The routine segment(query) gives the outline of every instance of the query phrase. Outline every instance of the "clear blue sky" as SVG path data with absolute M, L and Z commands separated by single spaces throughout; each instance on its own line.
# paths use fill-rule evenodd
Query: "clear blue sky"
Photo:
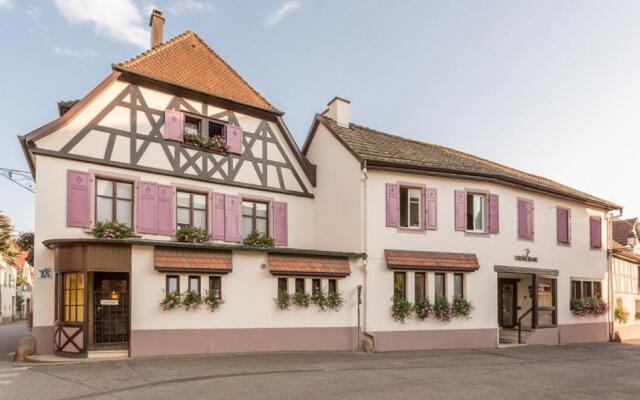
M 352 120 L 356 123 L 473 153 L 532 173 L 539 174 L 624 205 L 626 217 L 640 214 L 636 155 L 640 142 L 640 2 L 634 1 L 370 1 L 307 0 L 287 1 L 121 0 L 56 0 L 46 1 L 0 0 L 0 167 L 27 169 L 15 135 L 26 133 L 55 118 L 57 100 L 80 98 L 109 73 L 111 64 L 135 56 L 147 45 L 148 10 L 154 5 L 166 15 L 165 39 L 191 28 L 198 33 L 275 106 L 286 112 L 285 119 L 300 146 L 303 142 L 313 116 L 336 94 L 352 100 Z M 11 216 L 19 230 L 33 228 L 33 194 L 0 179 L 0 209 Z

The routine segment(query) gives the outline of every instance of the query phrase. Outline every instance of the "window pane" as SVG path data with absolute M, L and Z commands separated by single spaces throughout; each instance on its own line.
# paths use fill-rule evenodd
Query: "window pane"
M 305 280 L 302 278 L 296 278 L 295 281 L 295 291 L 298 292 L 305 292 Z
M 206 196 L 201 194 L 193 194 L 193 205 L 194 209 L 206 209 Z
M 111 199 L 107 198 L 97 197 L 97 222 L 104 222 L 113 220 L 113 213 L 112 204 L 113 204 Z
M 174 292 L 175 292 L 178 290 L 177 285 L 177 278 L 175 277 L 169 277 L 167 281 L 168 285 L 168 287 L 167 289 L 169 293 Z
M 177 195 L 177 206 L 180 207 L 190 207 L 190 194 L 185 192 L 177 192 L 176 197 Z
M 132 219 L 132 202 L 128 200 L 116 200 L 116 210 L 117 222 L 123 223 L 130 226 Z
M 583 283 L 584 291 L 584 297 L 586 297 L 587 298 L 592 296 L 592 283 L 588 281 L 586 281 Z
M 116 194 L 118 198 L 127 199 L 132 199 L 132 184 L 128 183 L 123 183 L 119 182 L 117 183 L 116 184 Z
M 102 196 L 107 196 L 112 197 L 113 195 L 113 184 L 111 181 L 99 179 L 97 181 L 97 195 Z
M 463 282 L 463 274 L 459 274 L 457 273 L 455 274 L 454 275 L 454 297 L 459 298 L 460 298 L 464 297 Z
M 331 293 L 337 293 L 337 280 L 333 279 L 329 279 L 328 284 L 328 291 Z
M 244 216 L 242 222 L 243 220 L 243 235 L 245 236 L 249 234 L 253 229 L 252 224 L 252 218 L 250 217 Z
M 79 322 L 83 322 L 84 320 L 84 307 L 82 306 L 78 306 L 76 312 L 76 321 Z
M 548 279 L 540 278 L 538 285 L 538 307 L 552 307 L 553 305 L 552 280 Z
M 320 279 L 312 279 L 312 293 L 314 294 L 320 291 L 321 289 L 321 283 Z
M 191 290 L 198 291 L 199 287 L 199 277 L 189 277 L 189 289 Z
M 211 276 L 209 280 L 209 289 L 210 293 L 215 291 L 219 296 L 221 292 L 221 277 L 217 276 Z
M 409 192 L 409 219 L 410 227 L 419 227 L 420 223 L 420 203 L 421 191 L 418 189 L 411 189 Z
M 189 225 L 190 221 L 189 214 L 189 209 L 182 208 L 178 208 L 177 211 L 177 223 L 180 225 Z
M 401 187 L 400 190 L 400 227 L 409 227 L 409 221 L 408 198 L 408 189 Z
M 206 211 L 200 210 L 194 210 L 193 213 L 193 227 L 201 228 L 206 230 L 207 226 L 206 219 Z
M 243 201 L 243 215 L 248 216 L 252 216 L 253 214 L 253 209 L 254 203 L 245 201 Z
M 405 298 L 406 298 L 406 273 L 402 272 L 394 272 L 394 295 L 400 295 Z
M 572 300 L 578 299 L 582 298 L 582 282 L 580 281 L 573 281 L 571 282 L 572 286 Z
M 212 122 L 209 122 L 209 137 L 218 136 L 223 136 L 223 129 L 224 129 L 223 125 Z
M 287 284 L 287 278 L 278 278 L 278 291 L 288 291 Z
M 425 296 L 425 274 L 423 273 L 415 273 L 415 302 L 419 301 L 424 300 Z
M 594 292 L 593 295 L 598 297 L 602 297 L 602 289 L 601 282 L 593 282 L 594 287 L 593 292 Z
M 266 218 L 267 216 L 267 204 L 265 203 L 257 203 L 255 204 L 256 210 L 256 216 Z
M 267 220 L 265 219 L 256 218 L 256 231 L 260 232 L 261 233 L 267 233 Z
M 198 121 L 187 119 L 184 123 L 184 133 L 189 134 L 193 134 L 197 135 L 200 134 L 199 123 L 199 121 Z
M 446 296 L 446 289 L 445 274 L 441 273 L 436 273 L 435 276 L 435 297 L 436 299 L 441 298 L 445 298 Z
M 474 230 L 483 230 L 483 226 L 484 202 L 484 197 L 480 195 L 474 195 L 474 211 L 473 209 L 474 215 Z

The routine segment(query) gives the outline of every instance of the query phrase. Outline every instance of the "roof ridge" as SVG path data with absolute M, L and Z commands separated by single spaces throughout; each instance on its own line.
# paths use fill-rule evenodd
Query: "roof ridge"
M 559 182 L 545 177 L 520 170 L 489 159 L 478 156 L 459 150 L 449 147 L 437 144 L 426 142 L 411 138 L 404 137 L 396 134 L 392 134 L 374 129 L 369 127 L 353 123 L 349 123 L 351 125 L 387 136 L 415 143 L 422 145 L 433 146 L 448 152 L 453 153 L 472 159 L 488 164 L 491 166 L 503 168 L 510 171 L 523 174 L 549 182 L 550 182 L 587 194 L 586 192 L 570 187 L 565 184 Z M 324 116 L 330 119 L 332 118 Z

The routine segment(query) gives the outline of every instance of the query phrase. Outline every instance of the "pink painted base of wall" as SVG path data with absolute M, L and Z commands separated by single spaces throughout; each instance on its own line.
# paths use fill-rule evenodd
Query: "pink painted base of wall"
M 36 341 L 36 354 L 53 354 L 54 350 L 54 326 L 34 326 L 32 329 L 32 335 Z
M 539 328 L 532 332 L 527 339 L 526 343 L 530 345 L 556 345 L 560 344 L 560 328 L 556 327 L 554 328 Z
M 635 323 L 633 324 L 629 324 L 617 326 L 615 329 L 616 334 L 620 341 L 624 343 L 624 342 L 629 340 L 640 339 L 640 323 Z
M 441 330 L 388 331 L 374 332 L 369 332 L 374 338 L 375 351 L 383 352 L 388 351 L 406 351 L 419 350 L 452 349 L 493 348 L 497 347 L 498 337 L 498 329 Z
M 245 352 L 296 351 L 355 351 L 357 347 L 357 327 L 339 327 L 337 328 L 271 328 L 249 329 L 200 329 L 178 330 L 132 330 L 130 343 L 131 357 L 141 357 L 167 355 L 199 354 Z
M 572 324 L 560 325 L 560 343 L 563 344 L 581 343 L 602 342 L 607 342 L 609 339 L 609 330 L 607 322 L 595 322 L 593 323 Z

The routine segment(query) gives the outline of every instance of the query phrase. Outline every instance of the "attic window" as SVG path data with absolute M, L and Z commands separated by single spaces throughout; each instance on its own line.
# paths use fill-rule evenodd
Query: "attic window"
M 185 118 L 184 127 L 184 134 L 193 135 L 200 135 L 201 133 L 201 129 L 200 127 L 201 123 L 200 119 L 193 118 L 191 117 L 187 117 Z
M 209 137 L 220 136 L 218 137 L 223 137 L 224 131 L 224 125 L 213 121 L 209 121 L 209 126 L 208 124 L 209 130 Z

